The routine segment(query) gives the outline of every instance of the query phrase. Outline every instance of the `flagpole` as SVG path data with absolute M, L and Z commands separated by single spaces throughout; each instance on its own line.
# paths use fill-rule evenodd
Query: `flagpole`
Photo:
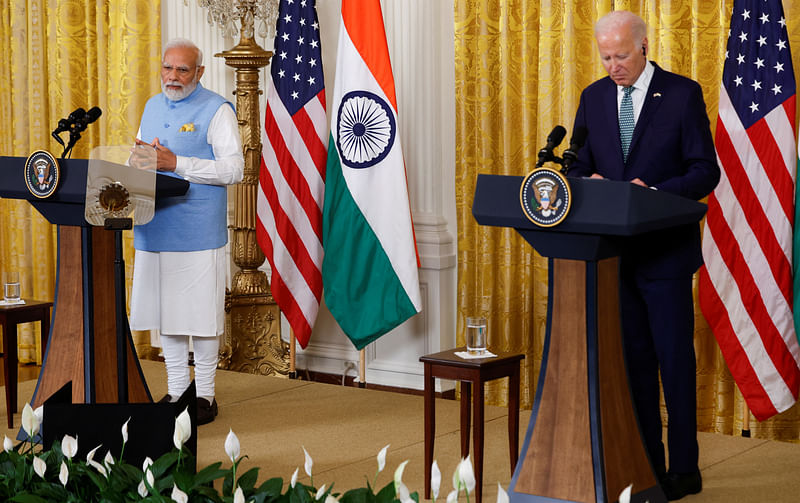
M 359 388 L 366 388 L 365 371 L 365 349 L 361 349 L 359 352 Z
M 295 335 L 294 330 L 290 329 L 290 346 L 289 348 L 290 352 L 289 371 L 289 375 L 288 373 L 290 379 L 297 379 L 296 366 L 296 339 Z

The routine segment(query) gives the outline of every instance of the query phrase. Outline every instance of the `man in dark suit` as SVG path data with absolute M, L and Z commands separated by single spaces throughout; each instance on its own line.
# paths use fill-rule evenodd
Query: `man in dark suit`
M 694 199 L 706 197 L 718 183 L 720 174 L 701 89 L 693 80 L 665 71 L 647 59 L 647 29 L 643 20 L 630 11 L 612 11 L 597 22 L 595 32 L 600 58 L 608 76 L 588 86 L 582 93 L 573 128 L 586 127 L 589 135 L 569 175 L 620 180 Z M 668 498 L 672 500 L 702 491 L 696 429 L 696 365 L 693 341 L 694 324 L 692 276 L 702 263 L 699 225 L 693 224 L 636 237 L 620 260 L 620 293 L 624 346 L 633 397 L 645 443 L 654 469 Z M 659 399 L 659 370 L 661 376 L 668 416 L 669 473 L 665 461 Z

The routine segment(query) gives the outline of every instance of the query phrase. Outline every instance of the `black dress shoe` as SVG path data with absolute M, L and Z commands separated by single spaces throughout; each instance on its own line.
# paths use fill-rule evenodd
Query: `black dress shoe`
M 210 402 L 204 398 L 197 397 L 197 424 L 200 425 L 211 423 L 218 414 L 218 406 L 215 399 L 211 402 Z
M 699 471 L 691 473 L 677 473 L 669 472 L 661 481 L 662 488 L 668 500 L 672 501 L 680 499 L 687 495 L 700 493 L 702 489 L 702 479 Z

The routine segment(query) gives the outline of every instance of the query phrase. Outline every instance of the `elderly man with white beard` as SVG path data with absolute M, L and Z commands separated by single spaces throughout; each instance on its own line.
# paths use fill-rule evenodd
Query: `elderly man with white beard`
M 199 82 L 204 71 L 202 51 L 188 39 L 174 39 L 164 46 L 161 70 L 161 93 L 149 99 L 143 112 L 136 144 L 155 149 L 158 171 L 190 181 L 190 188 L 184 196 L 168 198 L 156 204 L 155 216 L 151 222 L 134 228 L 135 265 L 131 301 L 131 328 L 137 330 L 159 330 L 167 372 L 168 392 L 160 401 L 175 402 L 191 384 L 188 364 L 189 336 L 193 342 L 199 425 L 213 421 L 218 411 L 215 395 L 215 372 L 218 360 L 219 336 L 224 331 L 224 301 L 226 262 L 224 248 L 228 238 L 226 185 L 242 181 L 244 164 L 237 120 L 232 104 L 219 95 L 204 88 Z

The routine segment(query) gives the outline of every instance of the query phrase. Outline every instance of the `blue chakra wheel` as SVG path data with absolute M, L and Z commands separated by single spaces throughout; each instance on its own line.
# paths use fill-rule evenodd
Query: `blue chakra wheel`
M 338 111 L 337 144 L 343 163 L 349 167 L 357 169 L 368 168 L 382 161 L 390 152 L 396 136 L 396 121 L 390 107 L 382 98 L 375 94 L 367 91 L 351 91 L 343 97 Z

